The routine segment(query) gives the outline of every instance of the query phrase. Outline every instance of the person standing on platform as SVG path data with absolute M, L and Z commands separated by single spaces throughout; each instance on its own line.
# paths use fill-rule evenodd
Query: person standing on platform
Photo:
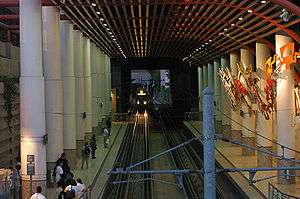
M 91 152 L 92 159 L 93 159 L 97 158 L 95 156 L 95 152 L 97 148 L 96 137 L 97 136 L 93 135 L 90 140 L 90 144 Z
M 86 142 L 82 150 L 82 162 L 81 169 L 83 169 L 84 163 L 86 163 L 86 167 L 88 170 L 88 163 L 91 151 L 90 147 L 88 143 L 89 142 Z
M 20 188 L 21 184 L 19 171 L 15 168 L 13 167 L 9 168 L 11 169 L 10 180 L 11 188 L 10 186 L 11 195 L 11 197 L 12 195 L 14 199 L 19 199 L 20 197 Z
M 107 148 L 109 144 L 109 134 L 110 134 L 108 129 L 106 128 L 104 128 L 103 133 L 104 148 Z
M 106 126 L 108 131 L 109 131 L 110 134 L 111 130 L 111 122 L 109 117 L 106 122 Z
M 77 184 L 78 198 L 81 199 L 86 199 L 86 197 L 87 193 L 86 195 L 87 190 L 85 185 L 79 177 L 77 180 Z
M 41 194 L 42 190 L 41 186 L 37 186 L 36 189 L 36 193 L 31 196 L 30 199 L 46 199 L 46 198 L 42 193 Z

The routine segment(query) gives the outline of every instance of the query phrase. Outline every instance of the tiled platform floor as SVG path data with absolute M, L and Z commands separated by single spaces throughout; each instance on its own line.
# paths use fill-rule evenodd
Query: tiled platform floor
M 85 164 L 83 169 L 81 169 L 81 164 L 82 162 L 81 157 L 78 157 L 77 162 L 77 168 L 73 171 L 75 178 L 81 178 L 86 186 L 90 186 L 95 180 L 94 185 L 95 185 L 89 194 L 91 199 L 96 198 L 97 193 L 102 189 L 101 185 L 105 184 L 106 178 L 106 173 L 112 166 L 123 137 L 126 130 L 127 124 L 125 123 L 112 123 L 112 128 L 111 132 L 110 145 L 108 148 L 104 148 L 103 143 L 103 137 L 100 135 L 97 136 L 97 142 L 96 159 L 89 159 L 89 167 L 87 170 Z M 48 188 L 47 191 L 47 198 L 56 199 L 56 188 Z M 99 171 L 100 174 L 96 180 L 96 175 Z M 101 173 L 104 174 L 105 175 L 101 175 Z M 101 171 L 98 169 L 102 169 Z M 102 164 L 102 168 L 101 167 Z
M 216 159 L 222 166 L 225 165 L 227 169 L 228 167 L 245 168 L 257 167 L 257 155 L 251 156 L 241 156 L 241 147 L 223 141 L 217 140 L 216 143 Z M 282 192 L 293 196 L 300 197 L 300 178 L 296 178 L 296 184 L 290 185 L 281 185 L 277 183 L 277 178 L 273 178 L 271 179 L 265 180 L 255 183 L 252 188 L 258 193 L 263 194 L 267 199 L 268 195 L 268 183 L 270 182 Z M 198 129 L 202 130 L 202 123 L 199 121 L 190 121 L 184 123 L 196 136 L 200 134 L 192 126 Z M 242 189 L 249 192 L 251 188 L 246 184 L 242 178 L 238 178 L 236 174 L 230 173 L 234 180 L 238 180 L 237 184 L 239 184 Z M 254 179 L 259 179 L 267 177 L 276 175 L 276 171 L 272 171 L 270 172 L 257 172 Z M 246 181 L 249 179 L 249 172 L 242 172 L 241 174 Z M 272 166 L 276 166 L 275 160 Z M 253 191 L 248 194 L 255 194 Z M 256 198 L 257 196 L 250 198 Z

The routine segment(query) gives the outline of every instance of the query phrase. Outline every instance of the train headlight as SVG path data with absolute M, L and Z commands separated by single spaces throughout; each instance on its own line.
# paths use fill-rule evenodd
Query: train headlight
M 147 103 L 147 101 L 144 101 L 143 104 L 146 105 Z
M 140 103 L 138 100 L 137 102 L 138 106 Z

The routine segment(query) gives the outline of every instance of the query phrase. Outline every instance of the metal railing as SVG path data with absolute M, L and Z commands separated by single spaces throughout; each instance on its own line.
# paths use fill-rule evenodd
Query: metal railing
M 286 194 L 282 192 L 277 188 L 270 183 L 268 183 L 268 199 L 300 199 L 300 197 L 293 196 Z
M 185 112 L 184 114 L 184 118 L 186 121 L 197 120 L 199 119 L 199 112 Z

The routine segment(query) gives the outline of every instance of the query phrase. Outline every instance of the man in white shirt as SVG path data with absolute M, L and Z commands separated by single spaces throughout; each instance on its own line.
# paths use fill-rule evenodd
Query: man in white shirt
M 109 132 L 107 128 L 105 127 L 103 130 L 104 148 L 107 148 L 109 143 Z
M 37 186 L 36 188 L 36 192 L 38 193 L 33 194 L 30 199 L 46 199 L 46 197 L 40 192 L 42 192 L 42 188 L 39 186 Z

